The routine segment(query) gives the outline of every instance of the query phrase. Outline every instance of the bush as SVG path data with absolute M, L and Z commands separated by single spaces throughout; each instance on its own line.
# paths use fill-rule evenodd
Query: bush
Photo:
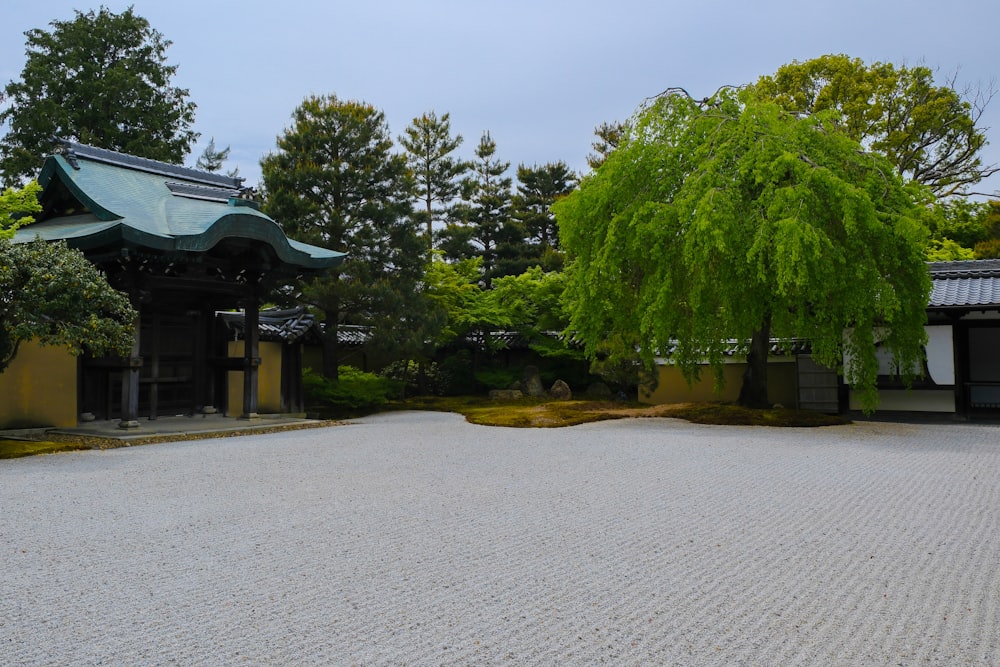
M 402 387 L 400 383 L 392 379 L 365 372 L 350 366 L 339 366 L 339 379 L 331 380 L 307 368 L 303 373 L 303 385 L 307 403 L 311 406 L 321 406 L 338 410 L 349 411 L 368 410 L 380 407 L 400 394 Z
M 502 368 L 491 367 L 484 368 L 475 373 L 475 379 L 478 384 L 486 388 L 486 390 L 510 388 L 512 384 L 523 379 L 523 368 L 518 368 L 514 369 L 510 368 Z
M 401 360 L 392 363 L 385 367 L 379 374 L 398 383 L 407 396 L 419 396 L 430 395 L 441 396 L 445 395 L 449 382 L 448 374 L 435 362 L 423 362 Z
M 472 352 L 466 350 L 459 350 L 440 360 L 439 367 L 443 382 L 442 395 L 468 395 L 476 393 L 477 389 L 473 369 L 474 365 Z

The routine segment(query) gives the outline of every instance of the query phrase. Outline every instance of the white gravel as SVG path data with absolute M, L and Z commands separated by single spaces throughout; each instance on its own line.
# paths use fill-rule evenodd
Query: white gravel
M 15 665 L 350 665 L 1000 665 L 1000 427 L 981 425 L 911 425 L 870 423 L 819 429 L 708 427 L 661 419 L 621 421 L 550 430 L 474 427 L 453 414 L 397 413 L 323 429 L 0 461 L 0 663 Z

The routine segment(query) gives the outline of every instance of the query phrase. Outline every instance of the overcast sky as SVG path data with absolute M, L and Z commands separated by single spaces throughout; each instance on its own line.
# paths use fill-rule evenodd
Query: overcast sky
M 585 171 L 594 127 L 604 121 L 626 119 L 645 98 L 677 85 L 700 97 L 725 84 L 745 84 L 793 60 L 805 60 L 828 53 L 844 53 L 864 60 L 926 65 L 936 70 L 938 83 L 956 74 L 961 86 L 1000 86 L 1000 3 L 995 0 L 841 0 L 837 2 L 720 0 L 715 2 L 632 0 L 409 0 L 135 0 L 131 2 L 107 0 L 103 4 L 118 13 L 131 5 L 171 42 L 167 61 L 180 67 L 173 83 L 188 90 L 197 107 L 195 128 L 203 137 L 186 162 L 191 165 L 212 135 L 218 147 L 231 146 L 231 161 L 252 186 L 259 180 L 259 159 L 275 147 L 275 138 L 289 125 L 292 112 L 310 93 L 367 101 L 384 111 L 395 139 L 414 117 L 426 111 L 451 114 L 452 128 L 466 139 L 459 152 L 470 158 L 483 131 L 491 131 L 500 159 L 531 165 L 562 160 L 579 173 Z M 24 32 L 101 5 L 78 0 L 6 0 L 0 14 L 0 83 L 19 78 L 24 64 Z M 985 162 L 1000 163 L 1000 95 L 983 116 L 991 143 L 984 154 Z M 978 187 L 989 192 L 1000 190 L 1000 177 Z

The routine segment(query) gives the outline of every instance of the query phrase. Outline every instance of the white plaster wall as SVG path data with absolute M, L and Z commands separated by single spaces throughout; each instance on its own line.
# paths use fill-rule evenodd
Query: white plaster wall
M 953 330 L 952 325 L 936 325 L 925 327 L 928 337 L 926 349 L 928 369 L 931 378 L 937 385 L 955 385 L 955 377 Z

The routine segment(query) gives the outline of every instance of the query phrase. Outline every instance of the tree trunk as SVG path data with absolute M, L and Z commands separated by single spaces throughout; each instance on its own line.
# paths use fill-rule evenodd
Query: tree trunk
M 339 346 L 338 323 L 338 313 L 334 311 L 325 311 L 325 326 L 320 336 L 323 352 L 323 365 L 322 372 L 324 377 L 334 380 L 339 378 L 340 351 Z
M 741 406 L 757 409 L 769 408 L 767 376 L 767 361 L 770 344 L 770 315 L 767 315 L 758 330 L 753 333 L 747 359 L 747 367 L 743 375 L 741 388 L 738 401 Z

